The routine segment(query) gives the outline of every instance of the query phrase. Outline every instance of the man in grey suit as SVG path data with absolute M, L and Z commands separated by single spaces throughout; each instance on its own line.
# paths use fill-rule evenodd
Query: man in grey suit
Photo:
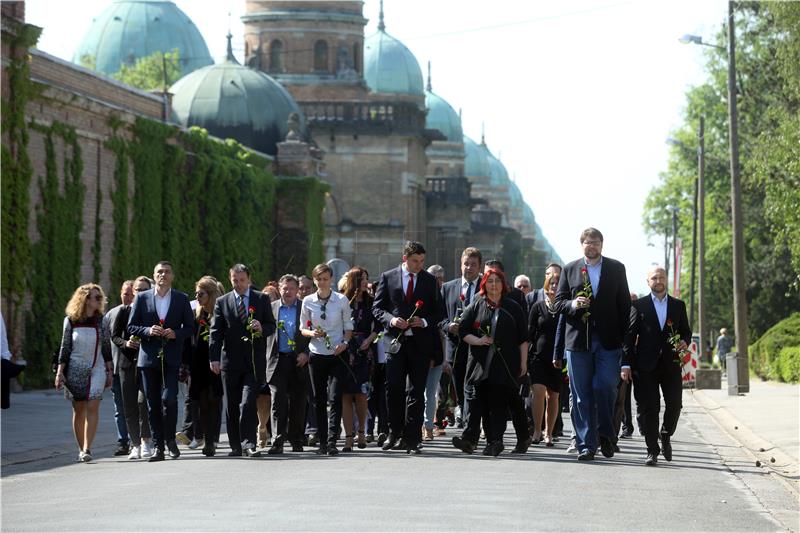
M 235 264 L 229 272 L 233 290 L 217 299 L 215 304 L 209 340 L 209 358 L 212 371 L 217 374 L 221 373 L 224 392 L 227 402 L 227 429 L 231 451 L 228 456 L 240 456 L 244 453 L 250 457 L 261 457 L 261 452 L 256 450 L 257 438 L 257 411 L 256 400 L 260 386 L 265 382 L 266 370 L 266 338 L 275 332 L 276 326 L 269 298 L 263 293 L 252 288 L 249 269 L 244 264 Z

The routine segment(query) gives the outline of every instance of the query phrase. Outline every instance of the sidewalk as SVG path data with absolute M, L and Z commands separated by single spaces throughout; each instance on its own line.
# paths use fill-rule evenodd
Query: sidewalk
M 800 494 L 800 385 L 774 382 L 765 382 L 756 377 L 750 376 L 750 393 L 729 397 L 725 378 L 721 390 L 693 390 L 694 397 L 724 429 L 759 461 L 786 482 L 796 493 Z

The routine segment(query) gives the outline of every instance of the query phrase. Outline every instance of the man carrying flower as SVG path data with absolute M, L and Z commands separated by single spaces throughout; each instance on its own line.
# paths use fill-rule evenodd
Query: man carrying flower
M 622 378 L 628 380 L 632 377 L 637 406 L 637 418 L 647 445 L 647 457 L 644 464 L 656 467 L 658 454 L 662 454 L 665 460 L 672 461 L 672 448 L 670 440 L 676 429 L 682 405 L 682 365 L 688 352 L 687 348 L 691 338 L 691 331 L 684 302 L 667 294 L 667 273 L 662 267 L 654 267 L 648 272 L 647 282 L 651 292 L 650 297 L 636 299 L 631 310 L 631 328 L 626 342 L 628 348 L 623 359 Z M 665 407 L 663 421 L 659 430 L 659 414 L 661 401 L 659 387 L 663 394 Z
M 276 325 L 269 299 L 265 294 L 252 288 L 249 269 L 244 264 L 236 264 L 229 269 L 231 283 L 233 290 L 217 299 L 210 331 L 209 356 L 212 372 L 222 375 L 223 390 L 227 400 L 227 427 L 231 451 L 228 456 L 240 456 L 244 453 L 250 457 L 258 457 L 262 453 L 256 449 L 257 439 L 257 409 L 256 400 L 260 386 L 266 381 L 266 339 L 276 331 Z
M 428 370 L 436 352 L 435 343 L 440 339 L 437 329 L 445 314 L 436 278 L 424 270 L 425 250 L 421 242 L 407 241 L 404 246 L 402 264 L 398 267 L 381 274 L 372 310 L 375 317 L 389 333 L 389 338 L 398 340 L 389 347 L 386 365 L 387 401 L 390 434 L 382 449 L 403 448 L 409 453 L 421 453 L 424 395 Z

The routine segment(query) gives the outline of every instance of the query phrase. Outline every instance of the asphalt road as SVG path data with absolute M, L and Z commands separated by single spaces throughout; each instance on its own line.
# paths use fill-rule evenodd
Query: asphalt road
M 197 451 L 185 450 L 180 459 L 151 464 L 112 457 L 113 441 L 110 398 L 103 401 L 102 429 L 93 451 L 98 460 L 91 464 L 78 464 L 70 432 L 69 405 L 55 394 L 33 393 L 12 396 L 12 409 L 2 414 L 2 531 L 241 531 L 245 530 L 408 531 L 495 531 L 530 530 L 591 531 L 798 531 L 798 500 L 763 467 L 758 467 L 737 443 L 729 438 L 687 391 L 680 425 L 674 440 L 674 461 L 645 468 L 642 437 L 620 442 L 623 450 L 614 457 L 581 464 L 565 452 L 565 439 L 550 449 L 535 445 L 523 458 L 505 453 L 498 458 L 465 455 L 448 445 L 453 432 L 427 446 L 421 456 L 382 452 L 373 446 L 334 458 L 318 457 L 309 452 L 257 459 L 223 457 L 205 458 Z M 513 433 L 506 433 L 506 448 L 513 446 Z

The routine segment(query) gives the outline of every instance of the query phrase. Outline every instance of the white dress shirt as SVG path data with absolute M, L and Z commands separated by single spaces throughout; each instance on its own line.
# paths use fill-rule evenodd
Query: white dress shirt
M 666 294 L 664 295 L 663 299 L 659 299 L 654 293 L 651 293 L 651 298 L 653 302 L 661 330 L 662 329 L 663 331 L 666 320 L 667 314 L 667 308 L 668 298 Z
M 328 301 L 320 300 L 317 291 L 303 298 L 301 313 L 301 328 L 306 329 L 316 329 L 319 325 L 330 338 L 332 348 L 327 348 L 324 337 L 310 339 L 309 349 L 313 354 L 322 355 L 332 355 L 337 345 L 344 342 L 344 332 L 353 331 L 352 310 L 346 296 L 332 291 Z M 322 305 L 325 305 L 325 319 L 322 318 Z M 307 326 L 310 320 L 311 326 Z

